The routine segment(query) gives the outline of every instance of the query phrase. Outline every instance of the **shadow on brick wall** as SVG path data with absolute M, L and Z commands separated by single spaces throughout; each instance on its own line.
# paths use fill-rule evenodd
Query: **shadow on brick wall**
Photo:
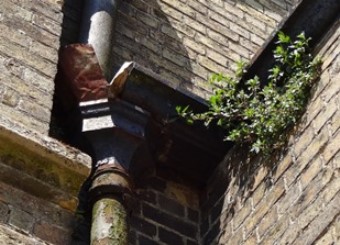
M 226 228 L 229 223 L 234 217 L 237 214 L 245 219 L 251 212 L 252 208 L 252 204 L 249 198 L 253 195 L 256 190 L 260 193 L 264 192 L 272 187 L 275 180 L 271 177 L 275 175 L 277 165 L 288 152 L 287 147 L 283 147 L 281 151 L 274 152 L 272 156 L 266 157 L 259 155 L 255 156 L 250 154 L 248 147 L 235 146 L 227 155 L 223 161 L 215 171 L 209 180 L 208 187 L 202 195 L 200 199 L 201 207 L 201 224 L 200 228 L 202 241 L 204 245 L 217 244 L 217 241 L 225 240 L 232 236 L 231 230 Z M 238 217 L 234 223 L 234 227 L 239 227 L 237 221 L 244 221 Z M 245 213 L 244 217 L 239 214 L 241 208 L 243 213 Z
M 180 19 L 183 14 L 170 7 L 164 7 L 164 4 L 160 5 L 158 1 L 154 0 L 144 1 L 132 0 L 122 1 L 117 17 L 116 29 L 114 36 L 114 45 L 113 50 L 114 64 L 119 67 L 125 60 L 132 60 L 147 68 L 152 72 L 160 76 L 162 80 L 170 86 L 176 88 L 186 82 L 191 81 L 192 77 L 192 70 L 188 52 L 183 44 L 183 38 L 188 34 L 189 28 Z M 168 14 L 164 13 L 164 8 L 167 8 Z M 178 16 L 174 18 L 177 11 Z
M 68 96 L 62 92 L 62 88 L 60 86 L 61 83 L 55 83 L 55 90 L 53 98 L 53 104 L 49 135 L 53 137 L 66 143 L 75 146 L 76 142 L 73 136 L 73 132 L 77 130 L 71 125 L 67 123 L 72 113 L 70 110 L 70 105 L 68 108 L 64 103 Z M 60 37 L 60 43 L 61 47 L 70 44 L 78 42 L 79 36 L 81 19 L 83 4 L 84 0 L 65 0 L 62 11 L 64 16 L 62 26 L 62 33 Z M 60 79 L 60 74 L 58 71 L 56 79 Z

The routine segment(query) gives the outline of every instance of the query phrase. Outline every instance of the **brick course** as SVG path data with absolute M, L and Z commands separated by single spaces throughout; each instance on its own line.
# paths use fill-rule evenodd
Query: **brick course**
M 268 169 L 259 163 L 261 159 L 252 159 L 247 163 L 259 168 L 248 171 L 243 167 L 246 157 L 242 158 L 235 156 L 246 149 L 235 148 L 217 170 L 207 191 L 210 194 L 202 199 L 202 222 L 201 227 L 203 244 L 294 244 L 335 243 L 340 240 L 336 232 L 340 210 L 338 203 L 340 186 L 338 181 L 339 173 L 339 123 L 339 106 L 338 99 L 340 91 L 338 73 L 332 71 L 337 70 L 339 66 L 339 51 L 340 29 L 338 28 L 328 39 L 319 53 L 323 58 L 322 74 L 314 89 L 313 94 L 305 114 L 291 137 L 287 149 L 282 151 L 277 158 L 270 160 L 275 163 Z M 216 187 L 221 183 L 215 179 L 227 180 L 227 185 L 221 195 L 221 190 L 216 192 Z M 213 213 L 219 210 L 219 215 L 214 215 L 207 225 L 206 216 Z M 220 193 L 213 199 L 218 201 L 209 202 L 209 198 L 215 193 Z M 235 203 L 230 202 L 230 195 L 234 199 Z M 230 167 L 236 164 L 241 167 Z M 225 209 L 229 210 L 225 216 Z M 219 224 L 217 230 L 215 224 Z
M 58 206 L 48 202 L 46 200 L 40 199 L 21 190 L 0 182 L 0 211 L 1 215 L 0 234 L 0 244 L 46 244 L 44 241 L 54 244 L 68 244 L 70 241 L 73 228 L 74 217 L 72 213 L 63 209 Z
M 14 121 L 19 122 L 32 129 L 44 134 L 48 134 L 51 114 L 53 94 L 54 90 L 54 79 L 57 69 L 57 62 L 62 19 L 61 5 L 53 1 L 42 2 L 40 1 L 23 1 L 6 0 L 1 1 L 0 20 L 0 61 L 1 77 L 0 75 L 2 96 L 0 96 L 0 106 L 3 116 Z
M 138 181 L 134 206 L 132 209 L 130 237 L 130 244 L 136 245 L 151 244 L 176 244 L 180 245 L 199 244 L 198 234 L 199 218 L 199 208 L 193 203 L 198 203 L 196 190 L 162 177 L 158 174 L 152 174 Z
M 259 49 L 278 23 L 293 7 L 296 2 L 267 0 L 259 1 L 245 0 L 241 1 L 227 0 L 216 1 L 212 0 L 188 1 L 158 0 L 147 1 L 137 0 L 130 0 L 123 3 L 118 15 L 115 35 L 114 64 L 119 67 L 124 60 L 134 60 L 164 77 L 171 86 L 187 93 L 192 93 L 206 99 L 211 90 L 207 82 L 212 72 L 223 72 L 231 75 L 235 68 L 235 62 L 242 59 L 248 62 Z

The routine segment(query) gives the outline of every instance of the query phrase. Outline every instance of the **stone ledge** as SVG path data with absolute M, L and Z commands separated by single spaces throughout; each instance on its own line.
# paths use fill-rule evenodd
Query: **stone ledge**
M 76 197 L 82 185 L 91 172 L 91 158 L 77 149 L 68 146 L 52 138 L 27 129 L 22 125 L 15 123 L 0 117 L 0 161 L 12 169 L 22 172 L 22 178 L 26 178 L 27 175 L 32 177 L 43 186 L 47 185 L 61 193 L 63 193 L 67 196 L 72 196 Z M 42 190 L 47 189 L 42 187 Z M 19 186 L 20 181 L 17 182 Z M 10 184 L 15 185 L 15 183 Z
M 15 245 L 19 244 L 34 245 L 46 245 L 49 244 L 41 240 L 30 235 L 26 235 L 21 233 L 6 225 L 0 225 L 0 245 Z

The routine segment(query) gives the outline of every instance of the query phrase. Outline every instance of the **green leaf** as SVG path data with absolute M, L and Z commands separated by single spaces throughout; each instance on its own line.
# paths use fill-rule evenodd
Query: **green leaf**
M 273 149 L 273 145 L 278 146 L 284 145 L 285 135 L 289 128 L 296 123 L 306 103 L 308 96 L 308 92 L 312 83 L 319 74 L 321 59 L 314 59 L 309 52 L 308 43 L 310 39 L 305 37 L 303 32 L 293 41 L 283 33 L 279 32 L 277 46 L 274 50 L 275 63 L 269 71 L 268 80 L 263 82 L 256 76 L 246 81 L 242 81 L 241 77 L 246 71 L 244 61 L 238 62 L 234 77 L 220 73 L 214 74 L 209 78 L 214 87 L 213 94 L 209 99 L 209 110 L 203 113 L 193 113 L 189 107 L 177 106 L 176 110 L 178 114 L 186 119 L 188 123 L 192 123 L 198 120 L 203 121 L 206 127 L 213 123 L 225 129 L 227 133 L 225 139 L 233 141 L 237 143 L 251 143 L 251 152 L 269 154 Z M 263 86 L 260 84 L 268 84 Z

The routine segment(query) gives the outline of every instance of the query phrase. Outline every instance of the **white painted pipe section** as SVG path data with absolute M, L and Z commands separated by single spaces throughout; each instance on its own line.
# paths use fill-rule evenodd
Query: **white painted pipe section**
M 112 78 L 112 58 L 113 37 L 115 22 L 116 13 L 119 2 L 119 0 L 85 0 L 85 4 L 83 14 L 79 42 L 92 45 L 96 53 L 99 63 L 106 78 L 109 82 Z

